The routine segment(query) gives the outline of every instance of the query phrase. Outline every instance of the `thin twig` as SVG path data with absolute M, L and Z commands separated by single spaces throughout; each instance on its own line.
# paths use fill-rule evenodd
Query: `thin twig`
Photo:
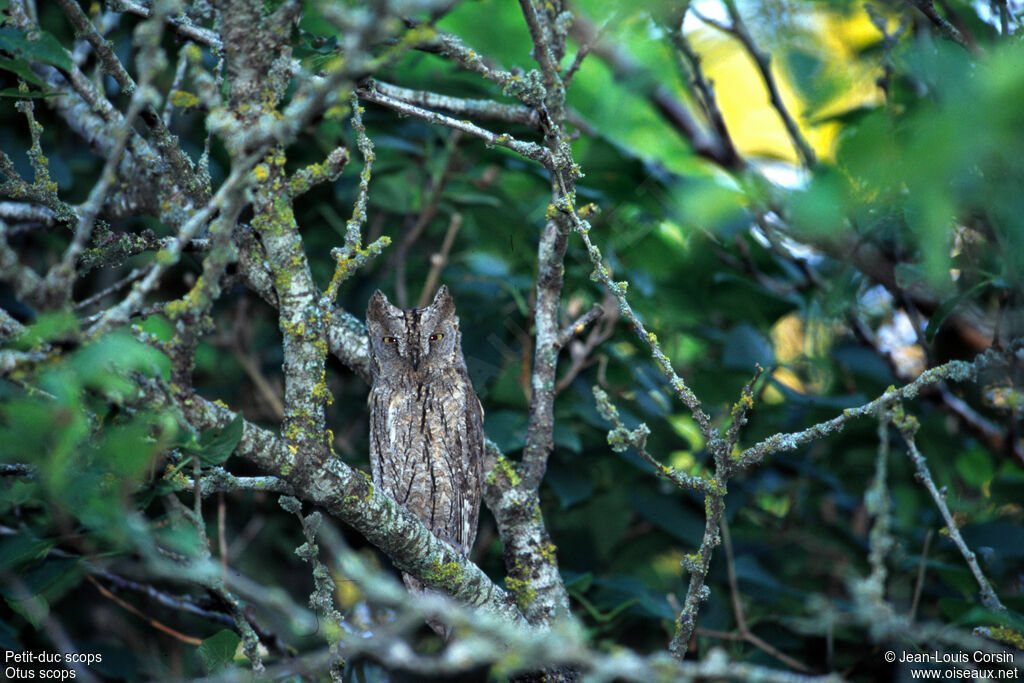
M 217 501 L 218 554 L 220 562 L 221 574 L 221 580 L 226 584 L 228 577 L 227 540 L 226 537 L 226 517 L 227 507 L 225 501 L 225 497 L 223 492 L 218 492 Z
M 509 149 L 550 169 L 553 163 L 550 152 L 536 143 L 519 141 L 507 134 L 498 134 L 480 127 L 467 121 L 458 120 L 451 117 L 418 107 L 385 95 L 370 87 L 360 88 L 356 91 L 359 97 L 394 110 L 400 113 L 416 117 L 479 137 L 490 145 L 504 147 Z
M 130 284 L 144 275 L 147 270 L 140 268 L 135 268 L 124 277 L 107 287 L 87 298 L 75 304 L 72 310 L 80 310 L 88 307 L 96 303 L 107 296 Z
M 893 421 L 899 429 L 908 450 L 908 454 L 916 469 L 916 478 L 929 492 L 946 523 L 947 535 L 960 552 L 979 586 L 981 594 L 981 601 L 984 606 L 994 611 L 1005 613 L 1007 609 L 1001 602 L 990 583 L 981 570 L 974 552 L 969 549 L 946 502 L 945 490 L 940 491 L 934 482 L 926 462 L 915 441 L 917 422 L 913 417 L 903 415 L 898 409 L 894 414 Z
M 435 216 L 438 208 L 458 159 L 457 151 L 462 132 L 453 129 L 445 146 L 447 155 L 444 166 L 438 177 L 432 178 L 425 193 L 428 197 L 424 207 L 418 214 L 414 223 L 408 229 L 394 251 L 395 275 L 395 292 L 398 306 L 403 308 L 408 307 L 408 295 L 406 279 L 406 264 L 409 251 Z
M 920 600 L 923 590 L 925 576 L 927 568 L 927 562 L 931 541 L 933 537 L 933 530 L 929 528 L 926 534 L 918 566 L 914 592 L 910 609 L 908 615 L 911 622 L 915 619 Z
M 602 311 L 600 322 L 591 329 L 583 343 L 573 342 L 569 344 L 569 351 L 571 362 L 569 367 L 563 375 L 556 383 L 555 388 L 556 395 L 560 393 L 570 385 L 583 369 L 592 364 L 591 353 L 613 334 L 619 317 L 618 307 L 615 303 L 614 299 L 607 291 L 600 307 Z M 573 327 L 574 335 L 582 331 Z M 569 341 L 567 338 L 563 345 Z
M 695 13 L 702 21 L 735 37 L 742 45 L 754 61 L 769 95 L 769 101 L 778 114 L 802 163 L 808 168 L 813 168 L 817 162 L 816 155 L 804 136 L 795 120 L 789 112 L 783 101 L 774 76 L 771 70 L 771 55 L 759 48 L 749 31 L 737 8 L 734 0 L 722 0 L 732 23 L 727 26 L 719 22 L 711 21 L 704 15 Z
M 767 455 L 777 452 L 794 450 L 802 445 L 840 431 L 851 421 L 876 414 L 878 409 L 905 399 L 917 397 L 921 391 L 939 383 L 950 381 L 968 381 L 974 378 L 979 370 L 997 362 L 1003 355 L 990 351 L 979 355 L 973 362 L 953 361 L 927 370 L 912 382 L 900 388 L 892 388 L 872 401 L 855 408 L 845 409 L 843 413 L 829 420 L 815 425 L 799 432 L 775 434 L 745 450 L 737 460 L 741 468 L 748 468 L 758 463 Z
M 701 63 L 701 57 L 694 49 L 682 31 L 683 17 L 680 17 L 669 26 L 668 35 L 673 44 L 686 61 L 689 68 L 692 91 L 698 96 L 705 115 L 712 129 L 717 135 L 719 144 L 724 154 L 724 159 L 730 162 L 726 166 L 740 170 L 745 166 L 745 162 L 737 150 L 720 109 L 713 83 L 705 76 Z
M 625 84 L 632 90 L 636 90 L 649 101 L 674 130 L 678 132 L 689 144 L 697 155 L 719 164 L 728 169 L 740 169 L 745 165 L 734 149 L 728 147 L 715 135 L 710 134 L 699 125 L 687 104 L 668 88 L 658 82 L 654 75 L 619 44 L 606 40 L 598 40 L 598 30 L 582 13 L 574 12 L 575 16 L 569 31 L 578 43 L 590 45 L 590 52 L 607 64 L 616 81 Z
M 932 23 L 944 37 L 956 43 L 965 49 L 972 53 L 977 53 L 977 46 L 972 46 L 961 31 L 945 18 L 938 14 L 932 0 L 910 0 L 910 4 L 922 12 Z
M 539 128 L 539 117 L 536 110 L 522 105 L 507 104 L 489 100 L 460 98 L 427 91 L 407 89 L 375 79 L 372 84 L 375 90 L 385 96 L 430 110 L 442 110 L 459 117 L 475 117 L 498 120 L 523 125 L 535 129 Z
M 741 601 L 729 528 L 727 520 L 723 517 L 721 524 L 723 543 L 726 559 L 727 578 L 729 583 L 731 602 L 739 633 L 740 639 L 747 642 L 777 659 L 789 667 L 808 674 L 813 671 L 807 665 L 785 654 L 752 632 L 747 623 Z
M 94 585 L 103 596 L 112 601 L 124 609 L 137 616 L 158 630 L 169 635 L 178 640 L 192 646 L 198 646 L 202 644 L 202 639 L 195 637 L 186 635 L 170 627 L 147 615 L 137 608 L 112 593 L 105 588 L 92 576 L 86 576 L 87 580 Z
M 662 463 L 649 453 L 646 448 L 646 441 L 651 432 L 647 425 L 642 423 L 632 430 L 628 430 L 622 422 L 617 409 L 611 402 L 606 392 L 596 385 L 593 389 L 598 411 L 602 417 L 614 426 L 608 435 L 608 443 L 613 451 L 624 452 L 631 445 L 641 457 L 652 466 L 659 475 L 667 479 L 683 490 L 694 490 L 711 495 L 724 493 L 724 484 L 716 479 L 690 475 Z
M 341 284 L 350 277 L 371 258 L 377 256 L 385 248 L 390 245 L 390 237 L 382 236 L 366 247 L 362 249 L 362 226 L 366 223 L 369 192 L 369 185 L 376 156 L 373 143 L 367 134 L 362 119 L 363 110 L 354 94 L 350 100 L 352 114 L 351 123 L 357 139 L 357 146 L 364 160 L 364 165 L 360 175 L 359 187 L 351 218 L 346 222 L 345 239 L 343 247 L 331 249 L 331 255 L 336 264 L 335 272 L 320 302 L 321 306 L 325 308 L 331 305 L 336 298 Z
M 282 421 L 285 415 L 284 406 L 277 392 L 264 375 L 255 359 L 240 346 L 237 335 L 234 339 L 233 353 L 243 370 L 256 387 L 259 393 L 268 404 L 276 421 Z
M 431 255 L 430 260 L 431 267 L 416 304 L 417 307 L 425 307 L 430 300 L 431 294 L 436 290 L 440 275 L 447 263 L 455 238 L 461 227 L 463 220 L 461 213 L 457 212 L 451 216 L 440 250 Z

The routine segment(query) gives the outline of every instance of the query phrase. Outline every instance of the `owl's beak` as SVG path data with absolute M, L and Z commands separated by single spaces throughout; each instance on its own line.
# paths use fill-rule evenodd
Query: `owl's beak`
M 413 371 L 417 371 L 419 363 L 420 357 L 420 353 L 418 348 L 413 348 L 411 352 L 411 363 Z

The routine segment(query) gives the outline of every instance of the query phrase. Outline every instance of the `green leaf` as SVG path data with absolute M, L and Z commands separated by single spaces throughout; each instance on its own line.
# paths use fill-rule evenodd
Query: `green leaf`
M 700 544 L 704 529 L 704 521 L 702 516 L 692 509 L 683 505 L 680 501 L 675 498 L 659 494 L 635 492 L 631 497 L 631 505 L 640 517 L 652 523 L 677 539 L 689 545 L 696 546 Z
M 958 472 L 967 483 L 980 488 L 989 483 L 995 474 L 995 469 L 990 456 L 984 449 L 977 447 L 963 453 L 957 457 L 955 465 Z
M 27 534 L 23 533 L 4 539 L 0 544 L 0 568 L 7 569 L 38 560 L 44 557 L 52 547 L 54 543 L 48 540 L 41 540 Z
M 593 620 L 598 623 L 608 623 L 614 620 L 620 613 L 633 606 L 641 602 L 641 598 L 631 598 L 614 606 L 611 610 L 606 613 L 602 613 L 589 601 L 581 594 L 576 593 L 572 593 L 573 597 L 585 608 Z
M 979 588 L 969 570 L 965 567 L 930 560 L 927 564 L 928 569 L 938 575 L 945 584 L 954 590 L 959 592 L 964 596 L 973 597 Z
M 949 316 L 961 302 L 979 294 L 991 284 L 993 280 L 985 280 L 975 285 L 966 291 L 948 299 L 941 304 L 930 319 L 925 331 L 925 340 L 930 344 L 934 340 L 935 336 L 942 325 Z
M 237 415 L 229 424 L 222 428 L 203 431 L 199 438 L 200 449 L 199 454 L 201 463 L 205 466 L 214 466 L 223 463 L 231 455 L 241 438 L 243 433 L 244 421 L 241 415 Z
M 18 631 L 4 620 L 0 618 L 0 648 L 11 651 L 17 651 L 21 649 L 17 639 Z M 0 0 L 0 4 L 4 1 Z
M 123 331 L 116 331 L 82 347 L 72 358 L 72 366 L 81 378 L 82 385 L 95 388 L 104 394 L 108 400 L 122 401 L 129 397 L 135 396 L 138 390 L 136 384 L 125 376 L 129 371 L 136 371 L 151 376 L 159 374 L 160 364 L 166 360 L 165 356 L 155 349 L 139 342 Z
M 58 97 L 61 93 L 53 91 L 23 91 L 17 88 L 5 88 L 0 91 L 0 97 L 4 97 L 20 99 L 32 99 Z
M 232 665 L 235 653 L 241 640 L 235 632 L 225 629 L 206 639 L 198 646 L 197 651 L 202 662 L 210 674 L 217 674 Z
M 70 312 L 40 315 L 33 324 L 24 331 L 15 341 L 17 348 L 27 350 L 52 341 L 77 337 L 79 330 L 77 319 Z
M 766 368 L 773 366 L 775 361 L 774 352 L 770 342 L 765 335 L 748 323 L 741 323 L 732 329 L 726 337 L 723 352 L 723 366 L 733 369 L 752 370 L 757 363 Z
M 197 557 L 204 545 L 195 526 L 186 522 L 181 522 L 168 525 L 154 525 L 151 531 L 156 540 L 163 547 L 184 556 Z
M 593 582 L 594 577 L 592 572 L 577 573 L 569 571 L 562 571 L 566 589 L 580 593 L 584 593 L 588 591 Z
M 79 578 L 78 559 L 56 558 L 45 562 L 27 572 L 20 572 L 21 586 L 0 585 L 0 595 L 10 600 L 17 600 L 26 598 L 25 591 L 29 595 L 34 596 L 61 582 L 77 582 Z
M 971 549 L 976 551 L 981 547 L 990 547 L 999 556 L 1009 559 L 1015 559 L 1024 558 L 1024 528 L 1019 525 L 1005 521 L 995 521 L 983 524 L 971 525 L 961 528 L 961 533 Z
M 462 193 L 456 193 L 448 199 L 456 204 L 464 206 L 488 206 L 496 208 L 500 208 L 502 204 L 499 199 L 490 194 L 474 192 L 466 192 Z
M 526 416 L 519 412 L 513 411 L 496 411 L 485 415 L 485 430 L 487 434 L 498 446 L 502 453 L 509 453 L 521 449 L 525 444 L 525 434 L 527 421 Z
M 555 423 L 553 434 L 553 440 L 555 445 L 568 450 L 574 453 L 580 453 L 582 449 L 582 444 L 579 436 L 575 430 L 563 421 Z
M 35 600 L 35 605 L 30 610 L 25 600 L 19 599 L 4 598 L 4 601 L 11 610 L 22 618 L 36 630 L 40 629 L 43 622 L 49 614 L 50 607 L 48 601 L 43 596 L 38 596 Z
M 22 60 L 13 60 L 4 58 L 0 58 L 0 69 L 12 72 L 20 78 L 28 83 L 39 86 L 43 86 L 44 82 L 31 70 L 26 62 Z M 17 88 L 12 88 L 7 91 L 17 91 Z
M 544 481 L 554 492 L 559 499 L 562 509 L 567 509 L 587 499 L 594 493 L 594 483 L 587 473 L 582 471 L 578 468 L 570 468 L 555 462 L 550 462 Z
M 673 619 L 675 615 L 663 596 L 654 591 L 642 580 L 634 576 L 612 575 L 594 580 L 593 602 L 595 606 L 611 610 L 598 621 L 608 621 L 630 607 L 636 606 L 632 613 L 642 612 L 656 619 Z
M 844 208 L 847 204 L 847 188 L 845 180 L 837 173 L 826 167 L 818 171 L 811 180 L 806 191 L 796 192 L 790 197 L 789 206 L 794 225 L 801 231 L 810 235 L 830 235 L 838 233 L 843 229 L 845 219 Z
M 22 58 L 32 62 L 38 62 L 51 65 L 66 71 L 72 69 L 72 62 L 67 52 L 57 39 L 47 32 L 40 30 L 27 31 L 9 27 L 0 29 L 0 49 L 13 55 L 17 58 Z

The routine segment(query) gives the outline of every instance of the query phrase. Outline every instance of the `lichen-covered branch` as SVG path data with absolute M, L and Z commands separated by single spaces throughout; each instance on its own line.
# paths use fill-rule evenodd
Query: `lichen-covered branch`
M 881 408 L 892 405 L 902 400 L 915 398 L 922 390 L 945 381 L 963 382 L 974 379 L 978 371 L 991 365 L 1003 362 L 1004 354 L 993 349 L 980 355 L 974 361 L 952 361 L 925 371 L 914 381 L 898 389 L 893 387 L 877 398 L 861 406 L 844 410 L 841 415 L 798 432 L 775 434 L 743 451 L 736 460 L 738 468 L 745 469 L 757 464 L 765 457 L 775 452 L 794 450 L 802 445 L 840 431 L 850 422 L 859 418 L 872 416 Z
M 220 50 L 221 43 L 216 33 L 210 30 L 201 27 L 195 26 L 187 16 L 180 15 L 175 17 L 165 16 L 162 19 L 177 32 L 188 39 Z M 111 0 L 110 5 L 114 10 L 130 13 L 145 18 L 150 18 L 154 12 L 148 7 L 133 0 Z
M 415 45 L 415 49 L 427 52 L 434 52 L 450 58 L 463 68 L 501 86 L 504 93 L 516 97 L 529 106 L 536 104 L 542 96 L 538 91 L 538 80 L 536 72 L 530 72 L 524 76 L 492 66 L 485 59 L 479 52 L 467 46 L 463 40 L 452 34 L 438 31 Z
M 181 227 L 176 238 L 168 242 L 166 247 L 159 252 L 146 277 L 134 285 L 130 293 L 120 303 L 106 310 L 87 332 L 91 336 L 95 336 L 127 322 L 131 315 L 138 311 L 146 295 L 155 288 L 166 269 L 177 262 L 182 252 L 197 232 L 204 227 L 209 219 L 217 212 L 227 207 L 235 201 L 235 193 L 240 192 L 247 175 L 249 164 L 243 161 L 236 166 L 207 205 L 193 214 Z
M 98 181 L 93 188 L 86 203 L 80 210 L 73 240 L 65 251 L 60 263 L 55 265 L 47 275 L 45 286 L 55 294 L 59 293 L 59 300 L 65 304 L 71 300 L 72 290 L 77 275 L 76 266 L 93 232 L 93 227 L 98 214 L 108 194 L 117 181 L 116 170 L 126 149 L 128 138 L 132 131 L 132 126 L 143 105 L 143 91 L 136 91 L 128 111 L 125 116 L 126 127 L 117 136 L 114 147 L 102 170 Z
M 383 236 L 365 248 L 362 247 L 362 229 L 367 217 L 366 209 L 369 195 L 369 187 L 375 155 L 372 142 L 367 135 L 362 120 L 362 109 L 354 95 L 351 99 L 352 118 L 351 122 L 357 136 L 357 145 L 364 159 L 364 166 L 360 176 L 360 183 L 351 218 L 346 222 L 345 243 L 343 247 L 332 249 L 331 255 L 335 262 L 335 272 L 319 304 L 324 308 L 329 307 L 336 297 L 340 285 L 372 258 L 380 254 L 383 249 L 390 245 L 390 237 Z
M 925 458 L 918 448 L 915 438 L 919 422 L 915 418 L 904 413 L 901 406 L 897 405 L 891 411 L 891 419 L 900 432 L 908 450 L 908 455 L 915 466 L 916 478 L 926 489 L 938 508 L 946 524 L 946 533 L 963 557 L 980 588 L 981 603 L 987 608 L 997 612 L 1005 613 L 1007 609 L 1000 600 L 979 566 L 975 553 L 969 549 L 947 504 L 945 491 L 937 487 L 931 474 Z
M 606 392 L 595 385 L 593 391 L 598 410 L 602 417 L 614 426 L 608 435 L 608 444 L 614 452 L 625 452 L 631 445 L 641 457 L 654 468 L 658 475 L 670 481 L 681 489 L 698 491 L 708 495 L 724 492 L 724 483 L 717 480 L 687 474 L 658 461 L 646 448 L 646 441 L 651 432 L 648 426 L 642 423 L 632 430 L 627 429 L 621 420 L 617 409 L 611 402 Z
M 454 116 L 492 119 L 537 128 L 540 120 L 536 110 L 522 105 L 505 104 L 488 99 L 467 99 L 426 91 L 407 89 L 378 80 L 373 80 L 373 89 L 382 95 L 427 109 L 442 110 L 450 113 Z
M 512 624 L 525 624 L 522 616 L 509 596 L 462 554 L 434 536 L 415 515 L 404 510 L 382 492 L 375 491 L 369 475 L 350 467 L 334 456 L 316 469 L 300 468 L 299 458 L 286 441 L 246 421 L 236 453 L 291 486 L 297 496 L 322 507 L 335 517 L 349 524 L 391 558 L 398 568 L 411 574 L 427 586 L 444 590 L 463 602 L 495 613 Z M 230 410 L 193 394 L 176 397 L 176 402 L 193 427 L 200 430 L 223 427 L 236 417 Z M 151 386 L 150 392 L 159 392 L 150 400 L 159 401 L 162 391 Z
M 208 196 L 204 186 L 197 178 L 192 162 L 179 146 L 176 137 L 171 134 L 163 120 L 145 98 L 138 100 L 141 110 L 141 119 L 148 128 L 152 138 L 176 179 L 183 181 L 183 188 L 193 202 L 202 203 Z M 107 44 L 75 0 L 56 0 L 79 34 L 84 37 L 96 51 L 105 72 L 113 78 L 125 94 L 134 95 L 138 87 L 115 54 L 111 46 Z M 151 20 L 154 30 L 141 32 L 137 34 L 145 41 L 143 53 L 139 60 L 145 80 L 149 80 L 148 72 L 152 68 L 154 60 L 153 50 L 158 49 L 162 26 L 160 10 Z M 130 127 L 130 122 L 122 125 Z M 143 54 L 148 50 L 150 55 Z
M 878 419 L 878 450 L 875 467 L 875 475 L 864 495 L 866 511 L 875 519 L 869 535 L 870 550 L 868 556 L 871 573 L 864 583 L 865 591 L 873 594 L 876 600 L 880 602 L 884 600 L 888 571 L 886 565 L 886 559 L 895 545 L 891 532 L 891 504 L 887 480 L 889 453 L 888 423 L 890 418 L 884 412 Z
M 277 477 L 271 476 L 261 476 L 239 477 L 220 467 L 212 467 L 203 470 L 202 476 L 198 482 L 201 496 L 208 496 L 213 493 L 237 491 L 266 491 L 294 495 L 294 488 L 285 481 Z M 196 480 L 190 480 L 189 485 L 195 487 Z
M 366 87 L 360 88 L 356 91 L 360 98 L 389 108 L 400 113 L 421 118 L 430 122 L 464 132 L 482 139 L 489 145 L 504 147 L 511 150 L 548 168 L 553 164 L 549 151 L 535 143 L 520 141 L 507 134 L 497 134 L 464 120 L 460 120 L 416 106 L 387 95 L 377 90 L 372 82 Z
M 611 271 L 604 262 L 600 251 L 590 238 L 590 226 L 588 222 L 580 218 L 570 203 L 558 208 L 572 217 L 575 229 L 583 241 L 594 268 L 594 277 L 603 284 L 618 303 L 620 314 L 630 322 L 636 335 L 649 349 L 657 365 L 667 380 L 670 387 L 678 398 L 691 412 L 706 441 L 710 442 L 719 437 L 716 429 L 712 426 L 710 418 L 704 410 L 700 401 L 685 382 L 674 370 L 670 360 L 663 352 L 655 334 L 649 332 L 626 298 L 629 283 L 613 281 Z

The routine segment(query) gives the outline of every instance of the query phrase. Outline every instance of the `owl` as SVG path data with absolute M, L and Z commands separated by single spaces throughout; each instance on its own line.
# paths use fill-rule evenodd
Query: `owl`
M 374 485 L 416 516 L 439 538 L 448 542 L 467 556 L 475 539 L 480 506 L 483 439 L 483 411 L 468 377 L 454 302 L 446 286 L 442 285 L 430 306 L 403 310 L 391 304 L 379 289 L 371 296 L 366 313 L 372 376 L 370 399 L 370 458 Z M 409 575 L 402 575 L 411 591 L 422 591 L 422 585 Z

